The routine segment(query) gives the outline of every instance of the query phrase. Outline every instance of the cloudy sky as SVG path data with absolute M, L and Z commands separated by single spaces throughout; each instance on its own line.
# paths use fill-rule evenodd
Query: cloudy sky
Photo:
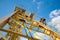
M 1 18 L 6 15 L 9 14 L 11 14 L 13 11 L 15 6 L 19 6 L 20 7 L 25 8 L 27 13 L 33 12 L 34 14 L 34 18 L 37 20 L 41 19 L 39 18 L 42 17 L 46 18 L 47 22 L 47 26 L 48 24 L 49 26 L 50 27 L 56 31 L 60 32 L 60 0 L 0 0 L 0 18 Z

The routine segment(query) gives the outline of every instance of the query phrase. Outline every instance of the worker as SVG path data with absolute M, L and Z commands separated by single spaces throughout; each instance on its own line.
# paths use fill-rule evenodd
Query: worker
M 30 18 L 33 18 L 34 14 L 32 12 L 30 15 Z
M 46 19 L 44 18 L 40 18 L 40 22 L 41 22 L 46 25 Z

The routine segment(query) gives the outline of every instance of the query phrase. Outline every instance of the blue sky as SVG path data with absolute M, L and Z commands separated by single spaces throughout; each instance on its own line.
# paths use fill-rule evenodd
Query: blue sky
M 12 12 L 13 12 L 13 10 L 15 6 L 19 6 L 20 8 L 20 6 L 26 9 L 27 12 L 33 12 L 35 14 L 35 18 L 39 19 L 40 15 L 41 16 L 47 19 L 48 21 L 49 19 L 49 14 L 52 10 L 59 9 L 60 9 L 60 5 L 59 7 L 60 3 L 60 0 L 36 0 L 34 3 L 33 0 L 0 0 L 0 18 Z M 38 6 L 39 8 L 40 9 L 37 8 Z M 39 5 L 39 3 L 40 3 L 40 4 Z
M 49 16 L 52 11 L 57 9 L 58 11 L 60 8 L 60 0 L 0 0 L 0 18 L 1 18 L 6 15 L 9 14 L 11 14 L 13 11 L 15 6 L 19 6 L 20 7 L 25 8 L 27 13 L 33 12 L 35 14 L 34 17 L 36 20 L 39 20 L 41 16 L 42 17 L 46 18 L 47 22 L 51 21 L 53 19 L 49 17 Z M 60 16 L 60 15 L 59 14 L 59 16 Z

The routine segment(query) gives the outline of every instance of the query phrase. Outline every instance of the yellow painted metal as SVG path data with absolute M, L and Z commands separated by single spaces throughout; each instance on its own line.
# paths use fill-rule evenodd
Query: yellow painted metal
M 1 31 L 7 32 L 6 33 L 5 37 L 1 37 L 4 38 L 6 37 L 8 40 L 20 40 L 19 36 L 20 38 L 21 36 L 27 38 L 29 39 L 27 40 L 37 40 L 37 38 L 35 38 L 30 34 L 30 36 L 27 34 L 31 33 L 32 31 L 39 32 L 39 30 L 43 30 L 44 31 L 39 33 L 43 33 L 50 36 L 55 40 L 60 40 L 60 34 L 51 29 L 44 24 L 32 18 L 31 17 L 33 16 L 29 16 L 25 14 L 25 10 L 24 9 L 18 9 L 20 8 L 15 9 L 14 13 L 9 16 L 6 17 L 2 19 L 3 21 L 0 20 L 0 27 L 4 27 L 4 26 L 7 22 L 8 26 L 6 29 L 2 28 L 0 28 L 0 32 Z M 26 33 L 26 35 L 22 33 L 22 29 L 24 28 L 26 30 L 24 30 Z M 35 29 L 35 27 L 39 29 L 37 30 L 33 30 L 34 27 Z M 40 37 L 42 39 L 40 40 L 44 39 Z M 17 11 L 16 12 L 16 10 L 17 10 Z M 27 25 L 27 26 L 26 27 L 26 25 Z M 28 30 L 28 31 L 27 32 L 27 30 Z M 34 33 L 32 33 L 32 34 L 33 34 Z

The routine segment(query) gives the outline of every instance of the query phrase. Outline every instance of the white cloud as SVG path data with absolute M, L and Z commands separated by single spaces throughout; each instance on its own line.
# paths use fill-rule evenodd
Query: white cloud
M 60 10 L 54 10 L 50 13 L 49 17 L 50 15 L 51 21 L 50 20 L 49 25 L 53 26 L 53 27 L 57 28 L 58 31 L 60 31 Z
M 36 2 L 37 6 L 36 10 L 37 9 L 36 11 L 38 12 L 35 13 L 39 13 L 40 11 L 40 9 L 43 3 L 41 0 L 40 2 Z
M 37 6 L 37 10 L 38 9 L 41 7 Z
M 37 9 L 39 9 L 43 2 L 39 1 L 41 2 L 37 2 Z
M 53 40 L 52 37 L 51 37 L 47 35 L 42 33 L 36 32 L 35 34 L 34 32 L 34 37 L 41 40 Z
M 36 0 L 33 0 L 33 2 L 36 2 Z
M 41 1 L 37 2 L 36 0 L 32 0 L 33 3 L 37 4 L 37 9 L 38 11 L 43 2 Z
M 52 18 L 57 16 L 60 15 L 60 10 L 53 10 L 50 14 L 49 16 Z
M 41 1 L 36 3 L 39 5 L 43 4 L 42 3 Z

